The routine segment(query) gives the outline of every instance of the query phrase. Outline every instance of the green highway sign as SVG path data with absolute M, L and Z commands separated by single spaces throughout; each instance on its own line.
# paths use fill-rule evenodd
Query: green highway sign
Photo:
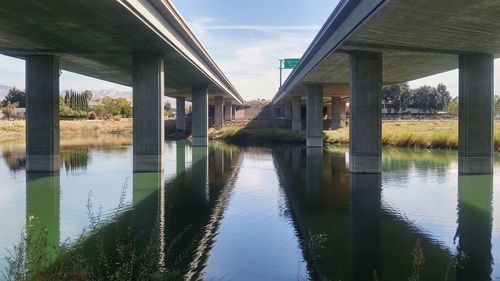
M 300 60 L 299 58 L 295 58 L 291 59 L 284 59 L 284 69 L 292 69 L 294 68 L 299 64 Z

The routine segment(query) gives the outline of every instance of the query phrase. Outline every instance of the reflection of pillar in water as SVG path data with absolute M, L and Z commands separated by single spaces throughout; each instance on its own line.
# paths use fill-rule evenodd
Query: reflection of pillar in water
M 380 219 L 381 197 L 381 174 L 350 174 L 349 178 L 350 184 L 351 227 L 351 280 L 373 280 L 375 271 L 380 278 L 381 273 L 379 263 L 380 249 Z
M 291 162 L 292 170 L 295 175 L 300 178 L 301 173 L 302 153 L 302 148 L 299 146 L 295 146 L 291 148 Z
M 323 183 L 323 147 L 306 147 L 306 181 L 307 193 L 308 201 L 313 202 L 317 202 L 318 196 L 321 196 L 322 187 Z
M 331 171 L 333 176 L 338 175 L 342 172 L 346 170 L 345 159 L 345 153 L 333 152 L 330 157 L 331 161 Z
M 176 143 L 176 169 L 177 175 L 181 175 L 181 174 L 185 173 L 185 162 L 186 146 L 185 141 L 181 140 L 178 140 Z
M 60 234 L 60 181 L 59 172 L 48 173 L 34 172 L 26 172 L 26 194 L 27 236 L 34 241 L 44 238 L 43 236 L 46 235 L 47 245 L 37 245 L 40 246 L 46 246 L 45 250 L 49 258 L 54 259 L 59 244 Z M 33 253 L 28 247 L 27 251 L 28 255 L 28 262 L 30 263 L 33 256 L 41 253 Z M 35 247 L 37 246 L 35 242 Z
M 143 249 L 151 239 L 159 239 L 160 253 L 159 261 L 160 263 L 164 261 L 164 256 L 163 251 L 165 248 L 164 241 L 165 243 L 165 199 L 164 176 L 163 172 L 149 172 L 137 173 L 137 172 L 133 174 L 133 200 L 134 214 L 135 218 L 133 222 L 137 232 L 137 249 Z M 152 231 L 157 227 L 158 225 L 158 232 L 159 238 L 148 236 L 155 233 Z
M 457 268 L 457 280 L 474 280 L 478 281 L 491 280 L 492 265 L 493 261 L 491 251 L 492 245 L 491 241 L 492 235 L 492 209 L 493 179 L 492 175 L 466 175 L 458 177 L 458 218 L 457 237 L 459 238 L 458 249 L 458 253 L 462 253 L 466 256 L 458 262 L 461 264 Z
M 192 147 L 192 181 L 193 191 L 198 195 L 200 199 L 203 198 L 207 201 L 208 191 L 208 147 Z
M 141 203 L 149 197 L 156 193 L 161 189 L 163 189 L 163 172 L 137 172 L 133 174 L 133 201 L 134 207 Z
M 214 153 L 215 175 L 220 176 L 224 174 L 224 164 L 225 166 L 224 159 L 224 151 L 222 148 L 216 147 L 215 146 L 213 154 Z

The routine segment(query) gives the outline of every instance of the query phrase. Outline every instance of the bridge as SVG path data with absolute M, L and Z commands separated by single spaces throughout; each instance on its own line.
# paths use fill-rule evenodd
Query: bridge
M 424 0 L 420 1 L 388 0 L 341 0 L 308 48 L 302 56 L 301 61 L 286 80 L 273 99 L 273 104 L 285 107 L 285 116 L 292 120 L 292 130 L 301 131 L 302 107 L 306 108 L 306 131 L 308 147 L 322 147 L 323 127 L 323 107 L 327 106 L 333 128 L 339 127 L 343 103 L 348 97 L 349 101 L 350 173 L 381 173 L 381 86 L 404 82 L 458 68 L 459 74 L 459 171 L 464 174 L 492 173 L 493 137 L 493 59 L 500 55 L 500 39 L 499 26 L 500 2 L 490 0 Z
M 243 99 L 211 57 L 169 0 L 116 0 L 104 1 L 100 0 L 78 1 L 50 0 L 33 1 L 29 0 L 12 1 L 0 0 L 0 53 L 26 60 L 27 124 L 27 171 L 56 171 L 59 167 L 59 78 L 61 69 L 132 87 L 134 108 L 133 117 L 134 171 L 161 171 L 164 167 L 161 159 L 164 139 L 164 94 L 177 98 L 177 130 L 185 131 L 185 100 L 192 101 L 192 140 L 194 146 L 207 147 L 208 108 L 210 104 L 214 106 L 214 122 L 216 127 L 222 127 L 224 118 L 230 119 L 234 104 L 243 104 Z

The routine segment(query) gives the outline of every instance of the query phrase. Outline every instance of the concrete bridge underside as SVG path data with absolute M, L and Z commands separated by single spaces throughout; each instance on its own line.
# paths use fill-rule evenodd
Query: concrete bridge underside
M 32 171 L 55 171 L 59 165 L 59 82 L 60 70 L 66 70 L 124 85 L 133 87 L 134 113 L 134 171 L 159 171 L 163 169 L 161 158 L 164 136 L 163 121 L 163 95 L 179 98 L 178 118 L 184 120 L 184 100 L 193 101 L 193 124 L 198 124 L 193 129 L 193 146 L 207 146 L 208 107 L 211 102 L 220 111 L 217 101 L 221 100 L 236 104 L 244 103 L 242 98 L 193 33 L 170 1 L 156 0 L 67 1 L 59 0 L 32 1 L 28 0 L 12 1 L 0 0 L 0 53 L 26 60 L 27 122 L 27 145 L 28 159 L 27 170 Z M 180 131 L 185 131 L 185 122 L 179 121 L 177 126 Z M 215 116 L 217 126 L 221 126 L 222 114 Z
M 459 91 L 460 103 L 459 130 L 460 172 L 465 174 L 492 173 L 493 133 L 493 59 L 500 56 L 500 19 L 500 2 L 492 0 L 439 0 L 408 1 L 400 0 L 341 0 L 302 57 L 300 64 L 296 67 L 273 99 L 274 104 L 292 107 L 292 124 L 298 123 L 297 118 L 301 118 L 301 107 L 305 106 L 308 111 L 312 109 L 319 116 L 307 115 L 306 128 L 309 146 L 322 145 L 315 141 L 322 132 L 317 120 L 322 120 L 323 106 L 337 107 L 333 98 L 349 99 L 350 109 L 351 173 L 380 173 L 381 103 L 381 86 L 409 81 L 450 70 L 459 68 Z M 300 126 L 291 126 L 296 130 L 301 130 Z

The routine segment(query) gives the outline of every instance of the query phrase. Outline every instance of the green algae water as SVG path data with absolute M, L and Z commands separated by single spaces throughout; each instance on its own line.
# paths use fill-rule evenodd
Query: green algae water
M 349 174 L 345 167 L 349 160 L 345 149 L 307 149 L 301 146 L 250 147 L 213 143 L 207 148 L 191 147 L 187 141 L 166 141 L 164 157 L 165 169 L 164 173 L 132 173 L 132 148 L 129 143 L 111 142 L 90 145 L 73 143 L 61 148 L 61 171 L 53 174 L 25 172 L 24 146 L 14 144 L 0 144 L 0 257 L 7 256 L 10 249 L 19 242 L 23 228 L 34 236 L 44 233 L 52 246 L 69 240 L 87 257 L 98 256 L 95 245 L 102 238 L 110 261 L 120 261 L 111 249 L 119 236 L 134 232 L 133 246 L 138 255 L 147 257 L 173 280 L 406 280 L 418 276 L 419 280 L 500 280 L 500 204 L 499 189 L 500 161 L 496 158 L 494 175 L 464 176 L 458 174 L 456 151 L 437 150 L 389 149 L 383 151 L 383 171 L 381 175 Z M 95 213 L 100 213 L 101 221 L 98 227 L 89 231 L 89 205 Z M 50 262 L 56 262 L 58 258 L 56 246 L 47 251 Z M 0 268 L 7 268 L 7 262 L 2 257 Z M 25 247 L 28 254 L 35 250 Z M 87 235 L 80 237 L 85 228 Z

